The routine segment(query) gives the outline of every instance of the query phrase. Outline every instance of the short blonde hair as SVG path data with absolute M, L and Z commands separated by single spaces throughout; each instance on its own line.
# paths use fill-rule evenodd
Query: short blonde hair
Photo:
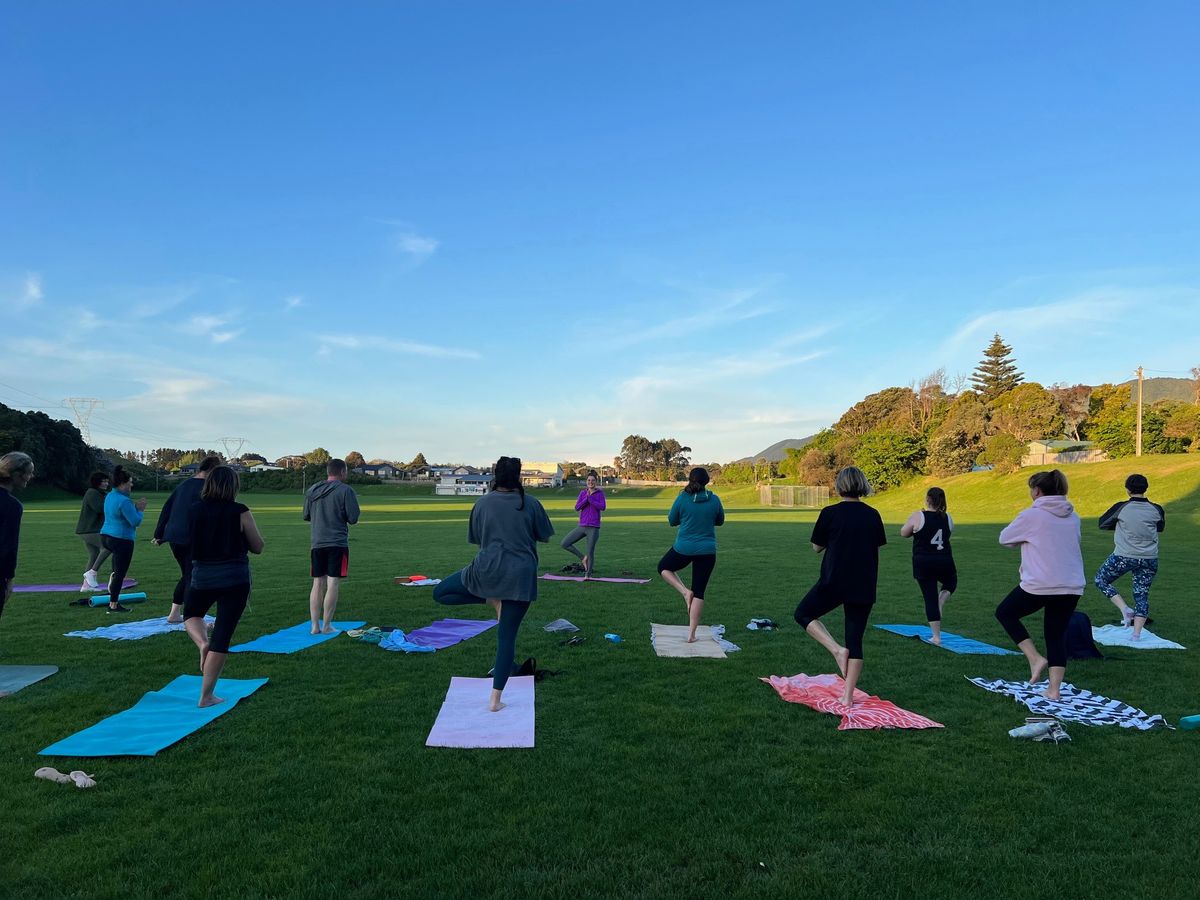
M 871 487 L 864 473 L 858 468 L 854 466 L 847 466 L 839 471 L 836 477 L 835 488 L 840 497 L 861 497 L 868 496 L 871 491 Z

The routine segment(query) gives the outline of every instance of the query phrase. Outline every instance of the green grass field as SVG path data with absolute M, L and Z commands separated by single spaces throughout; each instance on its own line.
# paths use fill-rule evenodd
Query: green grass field
M 195 649 L 182 633 L 126 643 L 67 639 L 62 632 L 111 623 L 106 613 L 67 605 L 74 595 L 17 594 L 0 624 L 0 664 L 57 664 L 59 674 L 0 701 L 0 793 L 6 845 L 0 855 L 0 895 L 5 897 L 696 896 L 1196 896 L 1199 733 L 1161 730 L 1142 734 L 1070 725 L 1071 745 L 1014 742 L 1004 733 L 1025 717 L 1025 708 L 968 684 L 962 676 L 1026 677 L 1022 657 L 961 657 L 869 628 L 862 688 L 946 724 L 943 731 L 837 732 L 835 718 L 782 702 L 758 677 L 833 671 L 832 661 L 790 618 L 818 568 L 807 541 L 814 513 L 760 508 L 751 489 L 723 492 L 729 512 L 705 614 L 744 649 L 725 661 L 657 659 L 649 646 L 649 622 L 684 623 L 683 603 L 666 585 L 545 584 L 519 640 L 518 652 L 563 673 L 537 686 L 537 749 L 500 751 L 429 750 L 423 745 L 453 675 L 483 676 L 495 651 L 490 633 L 437 654 L 403 656 L 341 637 L 293 656 L 234 655 L 224 673 L 235 678 L 270 676 L 269 684 L 216 722 L 153 758 L 79 760 L 38 758 L 39 749 L 128 706 L 195 665 Z M 1183 653 L 1112 650 L 1109 660 L 1072 663 L 1067 680 L 1174 720 L 1200 711 L 1200 620 L 1196 599 L 1200 458 L 1170 457 L 1137 461 L 1168 514 L 1160 576 L 1151 598 L 1156 631 L 1193 649 Z M 471 559 L 465 536 L 469 503 L 384 488 L 362 490 L 363 519 L 352 531 L 352 566 L 338 616 L 414 628 L 451 613 L 433 603 L 430 590 L 394 587 L 396 574 L 444 575 Z M 945 628 L 1007 647 L 991 611 L 1016 580 L 1018 554 L 996 545 L 998 529 L 1026 504 L 1024 474 L 947 479 L 961 584 L 946 613 Z M 301 521 L 299 495 L 246 495 L 268 543 L 254 563 L 255 590 L 237 637 L 243 641 L 307 617 L 307 525 Z M 664 519 L 671 491 L 611 491 L 598 556 L 599 574 L 629 569 L 648 575 L 673 536 Z M 30 500 L 25 513 L 18 583 L 77 581 L 86 559 L 73 532 L 78 500 Z M 1111 534 L 1097 530 L 1094 517 L 1118 498 L 1132 460 L 1069 468 L 1084 525 L 1085 560 L 1090 574 L 1111 550 Z M 884 550 L 875 623 L 923 621 L 906 543 L 897 537 Z M 144 525 L 131 571 L 151 597 L 132 617 L 165 614 L 177 571 L 168 549 L 152 547 Z M 100 786 L 90 792 L 33 779 L 32 771 L 45 763 L 94 772 Z M 892 534 L 920 501 L 920 483 L 877 499 Z M 569 491 L 541 493 L 561 537 L 574 523 Z M 540 627 L 560 615 L 581 626 L 588 642 L 569 649 Z M 1099 624 L 1116 619 L 1114 608 L 1091 587 L 1080 606 Z M 753 615 L 785 623 L 776 634 L 744 630 Z M 572 559 L 552 542 L 541 557 L 552 572 Z M 601 640 L 608 630 L 626 638 L 619 646 Z

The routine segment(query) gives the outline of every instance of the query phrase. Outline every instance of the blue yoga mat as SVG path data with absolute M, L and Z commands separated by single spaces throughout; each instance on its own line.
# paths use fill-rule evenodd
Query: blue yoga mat
M 1002 648 L 943 630 L 941 648 L 959 654 L 996 655 L 1020 655 L 1015 651 Z M 930 642 L 931 630 L 928 626 L 912 625 L 888 625 L 878 624 L 874 627 L 906 637 L 918 637 L 926 642 Z
M 331 624 L 337 630 L 332 634 L 311 634 L 311 624 L 307 622 L 269 634 L 260 637 L 246 643 L 230 647 L 230 653 L 249 652 L 257 652 L 279 654 L 290 654 L 317 645 L 337 636 L 343 631 L 363 627 L 366 623 L 362 621 L 336 621 Z
M 148 692 L 133 706 L 40 751 L 40 755 L 80 757 L 153 756 L 232 709 L 237 703 L 267 683 L 267 678 L 242 680 L 219 679 L 214 693 L 226 702 L 202 709 L 197 706 L 201 687 L 201 677 L 196 675 L 180 675 L 161 690 Z

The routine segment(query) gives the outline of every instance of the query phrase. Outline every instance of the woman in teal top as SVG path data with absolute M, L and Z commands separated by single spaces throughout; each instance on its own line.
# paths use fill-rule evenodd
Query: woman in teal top
M 696 640 L 695 634 L 703 611 L 705 591 L 716 562 L 716 546 L 715 529 L 724 523 L 724 512 L 719 496 L 705 488 L 711 479 L 705 468 L 698 467 L 691 469 L 687 486 L 676 498 L 668 514 L 668 524 L 679 529 L 673 545 L 658 564 L 658 570 L 663 579 L 683 596 L 689 619 L 688 643 Z M 692 588 L 686 587 L 676 573 L 692 564 Z
M 112 571 L 109 581 L 109 612 L 125 612 L 130 611 L 119 602 L 120 593 L 133 556 L 136 528 L 141 524 L 147 502 L 145 498 L 134 501 L 129 497 L 133 484 L 131 475 L 118 465 L 114 470 L 111 481 L 112 488 L 106 496 L 104 506 L 104 521 L 100 531 L 104 546 L 112 555 Z

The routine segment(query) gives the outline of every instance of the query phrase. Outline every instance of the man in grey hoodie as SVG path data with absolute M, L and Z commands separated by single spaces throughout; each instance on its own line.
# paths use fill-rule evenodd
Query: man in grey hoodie
M 348 575 L 348 526 L 358 522 L 360 510 L 355 492 L 347 484 L 347 463 L 341 459 L 331 459 L 327 465 L 327 480 L 313 485 L 304 496 L 303 519 L 312 523 L 311 562 L 312 588 L 310 594 L 310 619 L 312 634 L 335 632 L 332 623 L 339 597 L 340 581 Z

